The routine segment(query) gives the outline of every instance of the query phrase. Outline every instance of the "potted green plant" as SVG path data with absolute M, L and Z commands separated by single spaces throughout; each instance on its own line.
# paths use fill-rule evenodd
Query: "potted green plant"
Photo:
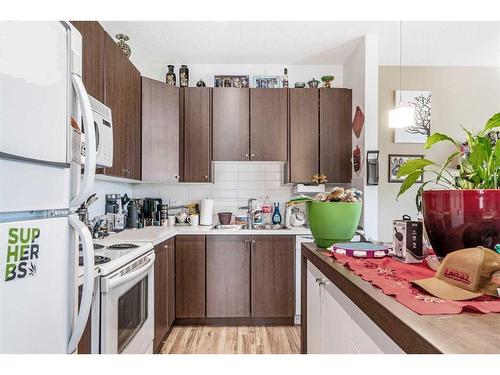
M 459 249 L 481 245 L 493 249 L 500 241 L 500 141 L 496 142 L 489 137 L 489 133 L 500 126 L 500 112 L 489 119 L 481 131 L 474 134 L 462 126 L 465 133 L 467 147 L 464 147 L 450 136 L 440 133 L 430 134 L 424 148 L 428 149 L 440 142 L 449 142 L 454 145 L 454 149 L 442 166 L 426 158 L 409 160 L 399 168 L 397 175 L 405 178 L 398 193 L 398 197 L 405 192 L 419 180 L 422 175 L 429 177 L 419 188 L 416 195 L 417 209 L 423 213 L 424 223 L 429 240 L 437 255 L 444 256 L 448 253 Z M 450 165 L 458 164 L 456 171 L 450 170 Z

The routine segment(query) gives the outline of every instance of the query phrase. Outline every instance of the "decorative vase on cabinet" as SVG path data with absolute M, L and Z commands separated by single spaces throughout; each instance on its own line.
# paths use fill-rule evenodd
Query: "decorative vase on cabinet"
M 174 72 L 174 65 L 168 65 L 168 71 L 166 75 L 166 83 L 170 85 L 175 86 L 176 84 L 176 76 Z
M 186 65 L 181 65 L 181 67 L 179 71 L 180 87 L 188 87 L 189 85 L 189 70 Z

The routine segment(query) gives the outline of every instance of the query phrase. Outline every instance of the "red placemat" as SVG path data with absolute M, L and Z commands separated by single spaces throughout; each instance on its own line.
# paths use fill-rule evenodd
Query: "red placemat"
M 351 270 L 364 280 L 381 289 L 383 293 L 393 297 L 400 303 L 415 312 L 422 315 L 454 314 L 458 314 L 468 310 L 483 313 L 500 312 L 500 298 L 495 298 L 488 296 L 483 296 L 467 301 L 448 301 L 430 295 L 412 284 L 411 281 L 419 279 L 433 277 L 435 272 L 423 264 L 405 264 L 389 257 L 378 259 L 355 258 L 344 255 L 328 252 L 324 253 Z

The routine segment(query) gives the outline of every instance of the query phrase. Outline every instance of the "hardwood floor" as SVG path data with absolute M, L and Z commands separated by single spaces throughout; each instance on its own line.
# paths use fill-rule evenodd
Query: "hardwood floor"
M 300 326 L 237 326 L 225 327 L 203 326 L 174 326 L 163 346 L 161 353 L 164 354 L 300 354 Z

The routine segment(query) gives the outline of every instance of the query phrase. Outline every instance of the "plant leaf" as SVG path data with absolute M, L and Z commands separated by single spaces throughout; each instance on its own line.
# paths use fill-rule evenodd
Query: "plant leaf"
M 481 137 L 482 136 L 486 134 L 491 130 L 497 127 L 500 127 L 500 113 L 497 113 L 491 117 L 487 122 L 485 126 L 481 132 L 480 133 Z
M 416 170 L 408 175 L 403 182 L 397 196 L 397 199 L 412 186 L 414 185 L 414 184 L 420 177 L 423 173 L 423 170 Z
M 426 148 L 424 149 L 428 149 L 430 148 L 435 144 L 442 141 L 448 141 L 452 143 L 458 148 L 457 143 L 454 139 L 444 134 L 440 133 L 433 133 L 433 134 L 429 136 L 424 147 Z
M 419 159 L 415 159 L 409 160 L 400 166 L 397 173 L 397 177 L 401 177 L 406 176 L 418 170 L 423 170 L 426 166 L 431 165 L 435 165 L 435 163 L 430 160 L 426 159 L 418 158 Z
M 455 152 L 448 157 L 446 161 L 441 168 L 438 174 L 436 181 L 438 182 L 441 180 L 443 172 L 453 160 L 454 159 L 462 153 L 458 151 L 456 152 Z

